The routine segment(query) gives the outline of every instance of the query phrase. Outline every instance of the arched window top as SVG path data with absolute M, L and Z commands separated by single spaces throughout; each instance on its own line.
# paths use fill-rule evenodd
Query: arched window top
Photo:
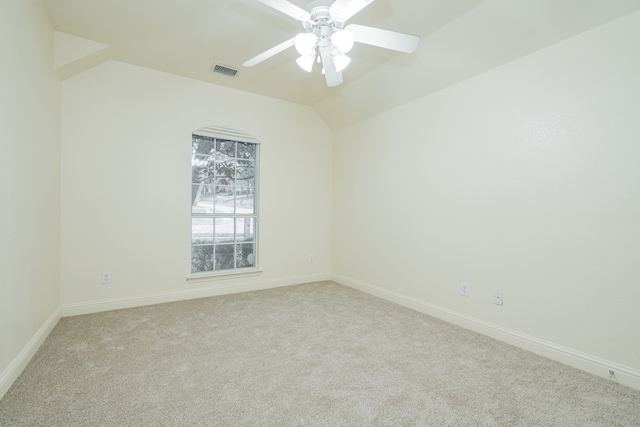
M 209 126 L 197 130 L 192 133 L 195 135 L 235 141 L 254 144 L 258 144 L 261 142 L 253 136 L 241 130 L 227 126 Z

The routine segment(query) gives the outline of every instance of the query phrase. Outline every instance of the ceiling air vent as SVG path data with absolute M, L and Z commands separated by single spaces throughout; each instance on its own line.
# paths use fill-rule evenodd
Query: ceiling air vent
M 211 68 L 210 72 L 220 74 L 229 77 L 233 78 L 238 74 L 239 70 L 225 65 L 219 64 L 214 63 Z

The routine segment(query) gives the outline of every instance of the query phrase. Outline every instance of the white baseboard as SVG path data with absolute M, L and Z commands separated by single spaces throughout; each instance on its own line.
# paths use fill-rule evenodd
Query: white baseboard
M 284 279 L 246 284 L 217 285 L 199 288 L 127 297 L 68 304 L 64 304 L 61 309 L 63 317 L 73 316 L 120 309 L 192 299 L 237 293 L 255 291 L 313 282 L 330 280 L 330 273 L 321 275 L 303 276 Z
M 487 322 L 441 307 L 417 299 L 339 275 L 331 274 L 331 281 L 359 290 L 412 309 L 480 333 L 567 365 L 636 389 L 640 390 L 640 371 L 609 361 L 565 347 Z M 611 378 L 610 371 L 615 372 Z
M 29 341 L 22 350 L 0 376 L 0 399 L 4 396 L 18 377 L 23 371 L 49 334 L 61 318 L 61 311 L 58 307 L 49 317 Z

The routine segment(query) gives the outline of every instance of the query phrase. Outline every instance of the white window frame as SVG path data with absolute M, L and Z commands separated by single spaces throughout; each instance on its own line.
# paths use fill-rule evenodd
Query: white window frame
M 191 224 L 190 228 L 189 253 L 189 273 L 186 278 L 190 282 L 196 282 L 224 278 L 230 276 L 250 276 L 260 274 L 259 262 L 259 188 L 260 142 L 254 137 L 240 130 L 224 126 L 213 126 L 199 129 L 192 133 L 192 145 L 194 137 L 204 137 L 209 139 L 239 142 L 249 144 L 255 144 L 255 159 L 254 214 L 225 213 L 198 215 L 193 215 L 193 206 L 190 207 Z M 253 246 L 254 265 L 250 267 L 235 267 L 236 258 L 235 249 L 239 243 L 234 240 L 234 267 L 229 269 L 215 270 L 215 255 L 213 261 L 213 270 L 192 272 L 192 260 L 193 242 L 193 217 L 206 218 L 213 218 L 215 224 L 215 218 L 233 218 L 235 227 L 237 218 L 254 218 Z M 189 192 L 193 191 L 193 179 L 190 177 Z M 212 243 L 214 250 L 216 243 Z

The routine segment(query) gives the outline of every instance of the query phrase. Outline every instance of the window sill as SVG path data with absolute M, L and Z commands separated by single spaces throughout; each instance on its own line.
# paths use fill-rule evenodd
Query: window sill
M 228 279 L 232 279 L 244 277 L 256 276 L 262 274 L 262 270 L 252 269 L 253 270 L 235 271 L 228 271 L 216 273 L 209 272 L 205 273 L 201 273 L 191 274 L 186 277 L 188 283 L 196 283 Z

